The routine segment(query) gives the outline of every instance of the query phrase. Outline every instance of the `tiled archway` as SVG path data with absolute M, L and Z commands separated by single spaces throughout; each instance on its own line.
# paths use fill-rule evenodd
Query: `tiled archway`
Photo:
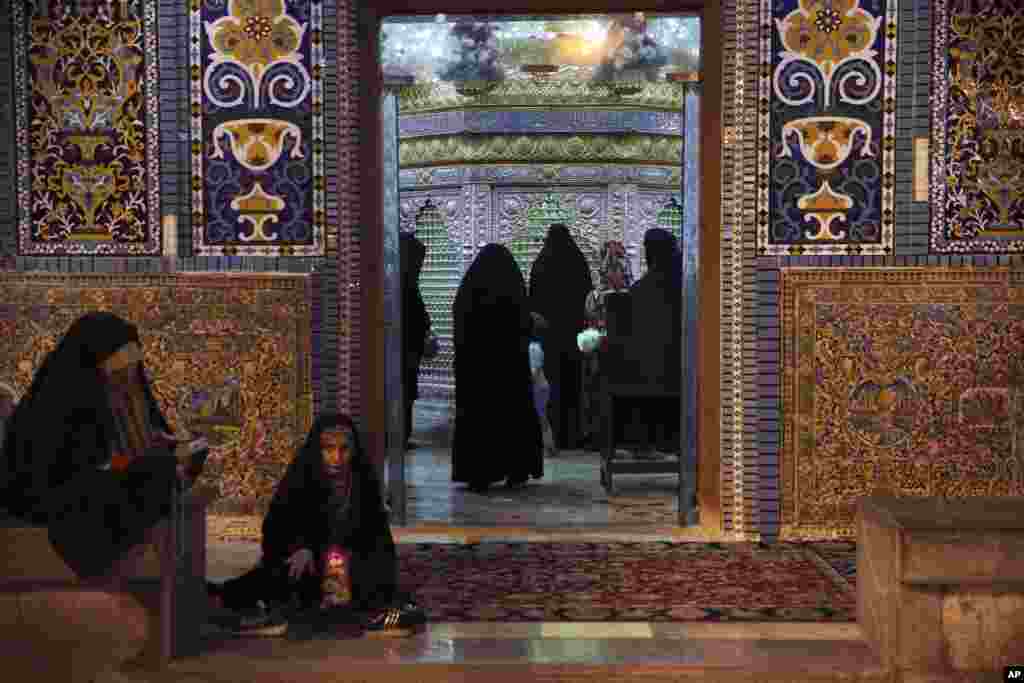
M 372 238 L 381 227 L 381 201 L 380 96 L 382 88 L 377 29 L 379 18 L 392 14 L 495 14 L 495 8 L 476 5 L 472 0 L 428 0 L 412 4 L 384 0 L 360 6 L 353 0 L 338 0 L 339 94 L 339 189 L 339 269 L 342 288 L 339 315 L 342 321 L 340 377 L 342 407 L 360 415 L 367 433 L 367 451 L 376 462 L 383 462 L 386 409 L 383 398 L 384 348 L 377 336 L 383 327 L 382 244 Z M 702 526 L 719 530 L 733 526 L 724 523 L 721 497 L 723 474 L 720 470 L 721 338 L 719 331 L 721 289 L 719 255 L 722 193 L 720 183 L 706 182 L 702 194 L 700 273 L 699 277 L 701 322 L 698 352 L 698 493 Z M 715 179 L 721 174 L 721 2 L 634 0 L 594 2 L 535 0 L 513 0 L 502 5 L 501 13 L 532 14 L 655 11 L 702 11 L 704 18 L 704 79 L 705 83 L 702 131 L 701 176 Z

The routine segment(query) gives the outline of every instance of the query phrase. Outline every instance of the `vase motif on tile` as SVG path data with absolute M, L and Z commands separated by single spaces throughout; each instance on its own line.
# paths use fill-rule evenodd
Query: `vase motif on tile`
M 896 0 L 763 0 L 761 50 L 758 193 L 759 199 L 757 242 L 759 255 L 882 254 L 892 253 L 894 221 L 893 187 L 895 116 Z
M 196 0 L 190 15 L 190 64 L 192 120 L 192 217 L 194 248 L 199 255 L 292 256 L 322 256 L 325 252 L 325 209 L 323 89 L 324 51 L 322 36 L 322 2 L 314 0 Z

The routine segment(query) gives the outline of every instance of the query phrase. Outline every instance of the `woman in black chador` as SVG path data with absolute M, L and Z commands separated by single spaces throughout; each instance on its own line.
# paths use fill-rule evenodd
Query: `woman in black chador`
M 585 327 L 585 301 L 593 287 L 590 270 L 586 258 L 572 237 L 568 227 L 563 224 L 552 224 L 549 229 L 543 248 L 532 266 L 529 295 L 531 309 L 541 314 L 550 324 L 544 338 L 544 370 L 551 387 L 551 392 L 547 414 L 559 449 L 571 449 L 577 447 L 581 429 L 580 408 L 582 357 L 577 345 L 577 334 Z
M 150 540 L 155 524 L 169 516 L 176 487 L 198 473 L 186 473 L 175 457 L 172 432 L 154 398 L 143 369 L 141 348 L 136 327 L 111 313 L 86 313 L 72 324 L 56 348 L 47 355 L 8 422 L 3 452 L 4 466 L 0 476 L 0 504 L 12 514 L 33 523 L 48 526 L 52 546 L 78 576 L 89 579 L 116 576 L 118 562 L 130 549 Z
M 533 320 L 528 307 L 523 276 L 511 252 L 500 244 L 488 244 L 480 252 L 466 273 L 458 289 L 453 307 L 455 352 L 455 429 L 452 449 L 453 481 L 468 483 L 473 491 L 482 492 L 493 483 L 507 478 L 509 486 L 522 486 L 529 477 L 543 477 L 543 444 L 540 423 L 534 404 L 529 356 L 529 343 Z
M 294 601 L 304 608 L 341 609 L 343 613 L 363 615 L 368 630 L 406 630 L 422 621 L 422 616 L 407 597 L 399 593 L 397 556 L 375 468 L 364 457 L 353 421 L 346 415 L 320 416 L 277 487 L 262 525 L 262 558 L 257 567 L 242 576 L 209 588 L 212 596 L 228 609 L 246 611 L 260 603 L 284 608 Z
M 645 233 L 644 242 L 647 271 L 641 279 L 631 286 L 630 295 L 632 303 L 633 335 L 631 341 L 631 373 L 636 382 L 668 391 L 679 391 L 682 371 L 681 343 L 682 321 L 682 258 L 676 238 L 669 232 L 660 228 L 652 228 Z M 643 418 L 634 421 L 647 423 L 647 442 L 640 455 L 650 455 L 652 449 L 663 454 L 677 453 L 679 449 L 680 404 L 678 400 L 634 400 L 634 406 Z
M 418 376 L 420 364 L 424 353 L 426 339 L 431 327 L 431 320 L 420 291 L 419 281 L 426 254 L 426 246 L 412 234 L 402 233 L 400 237 L 400 256 L 403 296 L 402 307 L 403 363 L 403 395 L 405 415 L 405 425 L 404 444 L 408 448 L 413 425 L 413 405 L 418 396 Z

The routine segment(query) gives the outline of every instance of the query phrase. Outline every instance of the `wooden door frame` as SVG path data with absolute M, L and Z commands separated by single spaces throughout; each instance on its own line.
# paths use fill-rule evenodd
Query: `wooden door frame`
M 714 534 L 722 531 L 720 467 L 720 310 L 721 288 L 720 258 L 722 189 L 721 176 L 723 52 L 722 37 L 722 0 L 505 0 L 499 9 L 480 5 L 478 0 L 417 0 L 413 8 L 404 0 L 365 0 L 360 4 L 357 21 L 357 39 L 359 46 L 360 194 L 360 312 L 360 410 L 366 434 L 365 446 L 368 456 L 383 470 L 387 413 L 384 398 L 384 302 L 383 298 L 382 195 L 381 96 L 383 85 L 378 46 L 380 20 L 389 15 L 478 14 L 540 15 L 645 12 L 700 12 L 702 19 L 702 95 L 700 168 L 702 177 L 700 215 L 701 242 L 700 253 L 697 393 L 698 445 L 698 500 L 701 528 Z

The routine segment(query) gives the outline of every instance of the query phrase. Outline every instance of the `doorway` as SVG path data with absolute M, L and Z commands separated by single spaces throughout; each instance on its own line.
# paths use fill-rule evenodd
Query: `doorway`
M 678 207 L 678 236 L 683 238 L 684 262 L 687 266 L 684 291 L 686 328 L 683 332 L 686 375 L 683 384 L 691 388 L 680 417 L 685 438 L 681 446 L 683 453 L 692 456 L 682 458 L 683 467 L 690 470 L 682 480 L 685 486 L 677 492 L 681 500 L 691 501 L 695 498 L 697 447 L 696 439 L 697 315 L 700 243 L 699 221 L 701 192 L 695 184 L 686 187 L 657 211 L 663 219 L 671 221 L 673 205 Z M 399 91 L 388 87 L 381 97 L 383 135 L 397 141 L 390 149 L 385 144 L 382 161 L 383 176 L 382 191 L 385 231 L 383 243 L 385 277 L 390 284 L 385 289 L 386 317 L 390 320 L 399 320 L 397 289 L 397 233 L 410 219 L 400 208 L 402 191 L 398 170 L 398 147 L 397 140 Z M 418 469 L 415 459 L 424 454 L 411 453 L 412 461 L 407 464 L 404 453 L 394 447 L 400 442 L 401 419 L 400 402 L 395 389 L 398 379 L 395 362 L 386 363 L 389 447 L 388 470 L 396 521 L 401 524 L 418 524 L 426 520 L 407 508 L 404 494 L 409 483 L 406 476 L 411 474 L 414 480 Z M 415 229 L 434 234 L 443 222 L 443 212 L 437 205 L 445 200 L 431 202 L 430 197 L 416 205 L 412 222 Z M 538 246 L 537 235 L 526 232 L 506 241 L 521 260 L 525 271 Z M 691 88 L 685 96 L 687 106 L 681 111 L 691 131 L 695 133 L 701 118 L 699 89 Z M 701 165 L 696 133 L 685 144 L 681 166 L 698 178 Z M 538 193 L 544 195 L 534 207 L 542 218 L 560 209 L 544 187 L 535 187 Z M 463 259 L 462 269 L 472 260 L 473 250 L 461 245 L 441 245 L 447 255 Z M 399 329 L 389 322 L 387 329 L 385 351 L 388 358 L 396 359 Z M 685 503 L 679 507 L 681 514 L 680 524 L 695 523 L 695 511 Z M 451 267 L 450 258 L 437 258 L 440 269 L 448 271 L 447 278 L 457 278 L 460 269 Z M 490 233 L 486 239 L 478 240 L 477 248 L 488 241 L 503 241 Z M 642 270 L 642 254 L 633 254 L 639 257 L 638 270 Z M 564 17 L 550 17 L 554 21 L 568 19 Z M 688 217 L 684 219 L 680 214 L 685 211 Z

